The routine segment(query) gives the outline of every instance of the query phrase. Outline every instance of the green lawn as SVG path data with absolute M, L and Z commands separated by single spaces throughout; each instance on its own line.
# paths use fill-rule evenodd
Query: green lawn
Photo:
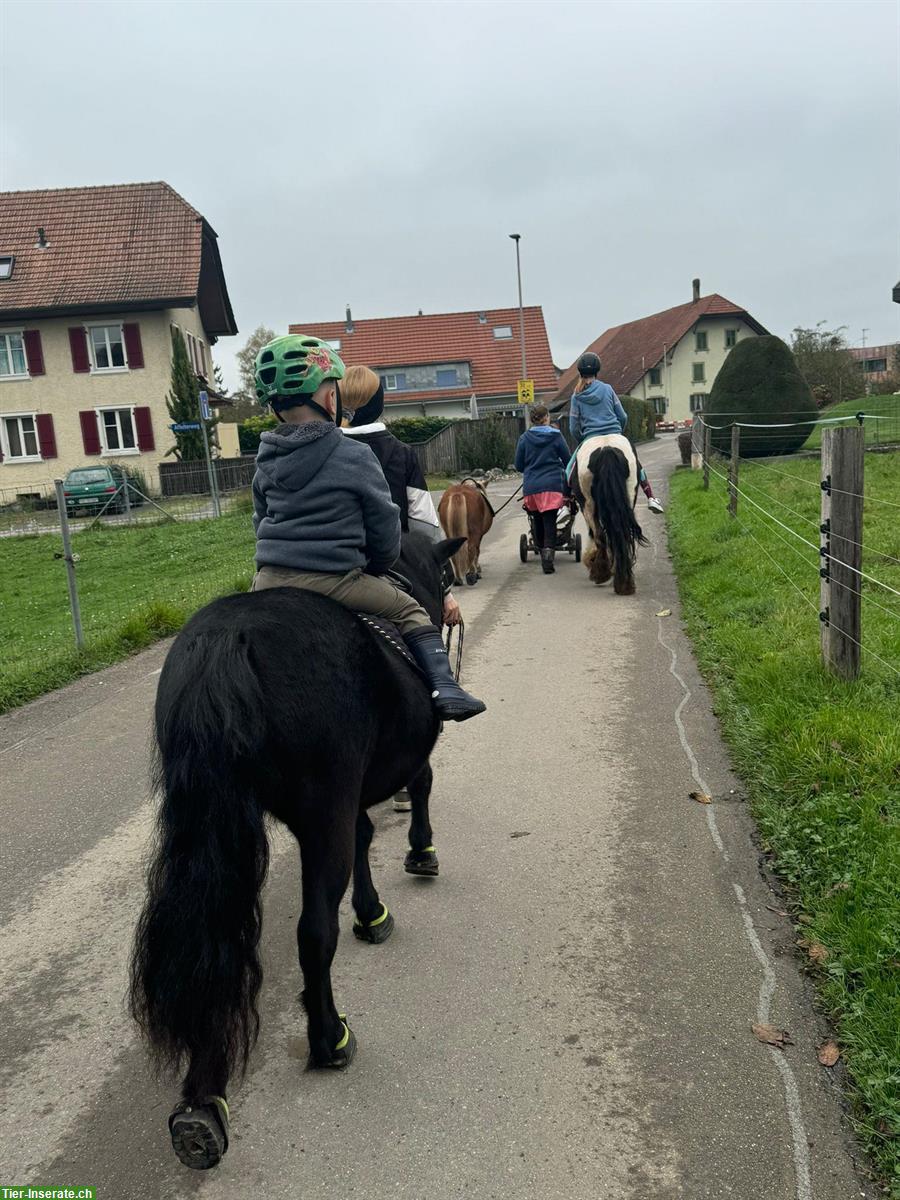
M 896 1198 L 900 1193 L 900 675 L 864 651 L 861 678 L 851 685 L 837 681 L 820 663 L 816 553 L 764 518 L 742 498 L 737 521 L 727 515 L 722 482 L 714 478 L 709 491 L 702 491 L 700 473 L 678 472 L 673 478 L 669 518 L 670 540 L 687 622 L 702 670 L 713 688 L 717 712 L 736 767 L 745 780 L 764 843 L 790 897 L 791 907 L 811 923 L 800 926 L 801 937 L 826 947 L 828 957 L 816 971 L 823 1001 L 832 1016 L 854 1088 L 852 1099 L 859 1131 Z M 784 478 L 763 464 L 741 463 L 741 490 L 814 543 L 819 510 L 818 461 L 797 459 L 770 463 L 795 478 Z M 863 569 L 900 591 L 900 560 L 900 508 L 866 502 Z M 864 594 L 862 644 L 900 671 L 900 599 L 866 583 Z M 866 494 L 900 504 L 900 454 L 866 455 Z
M 206 520 L 132 528 L 108 527 L 73 535 L 73 552 L 80 557 L 76 569 L 86 646 L 83 651 L 76 650 L 68 599 L 65 564 L 53 556 L 61 551 L 61 538 L 52 534 L 1 539 L 0 546 L 3 568 L 0 574 L 0 711 L 4 711 L 87 672 L 111 663 L 177 629 L 192 611 L 216 596 L 248 587 L 252 576 L 254 540 L 250 515 L 246 510 L 214 521 Z
M 821 419 L 842 416 L 852 416 L 862 412 L 868 416 L 885 418 L 864 422 L 866 444 L 900 443 L 900 396 L 887 395 L 883 396 L 866 396 L 850 401 L 846 401 L 822 410 L 819 415 Z M 818 449 L 821 445 L 822 430 L 828 426 L 816 426 L 805 444 L 803 449 Z

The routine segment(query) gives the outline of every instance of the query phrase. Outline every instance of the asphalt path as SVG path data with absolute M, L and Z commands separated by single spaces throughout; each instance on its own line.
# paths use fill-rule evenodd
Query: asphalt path
M 246 1080 L 232 1090 L 232 1142 L 223 1164 L 211 1173 L 191 1174 L 171 1155 L 165 1123 L 176 1090 L 151 1076 L 123 1004 L 130 937 L 141 900 L 143 861 L 154 808 L 147 786 L 150 711 L 165 644 L 0 719 L 0 802 L 4 830 L 0 892 L 3 1016 L 0 1028 L 0 1183 L 94 1184 L 102 1200 L 269 1197 L 543 1200 L 722 1200 L 842 1200 L 866 1196 L 841 1104 L 839 1076 L 817 1064 L 816 1047 L 827 1035 L 793 947 L 795 934 L 765 876 L 741 786 L 733 776 L 685 636 L 665 544 L 664 519 L 647 513 L 642 497 L 637 512 L 653 544 L 639 554 L 636 597 L 624 598 L 590 584 L 584 569 L 562 554 L 553 577 L 517 557 L 524 518 L 515 502 L 503 512 L 483 546 L 484 581 L 459 593 L 467 624 L 464 682 L 489 703 L 486 716 L 447 730 L 436 751 L 432 811 L 442 876 L 427 882 L 402 873 L 407 819 L 384 805 L 377 815 L 372 873 L 398 924 L 390 942 L 373 948 L 351 938 L 346 904 L 334 972 L 335 992 L 359 1036 L 359 1054 L 346 1074 L 307 1073 L 294 934 L 299 894 L 298 855 L 290 837 L 276 832 L 265 906 L 262 1034 Z M 664 437 L 643 455 L 663 499 L 676 447 Z M 749 1026 L 761 1019 L 789 1030 L 794 1044 L 781 1052 L 758 1043 Z M 498 503 L 516 484 L 506 481 L 491 488 Z M 713 795 L 711 806 L 688 799 L 694 789 Z

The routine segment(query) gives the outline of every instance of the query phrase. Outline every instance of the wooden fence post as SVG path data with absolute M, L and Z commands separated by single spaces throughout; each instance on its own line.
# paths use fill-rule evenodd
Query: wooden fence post
M 861 592 L 862 542 L 864 463 L 864 430 L 857 426 L 846 428 L 826 428 L 823 433 L 821 456 L 822 493 L 821 514 L 821 647 L 824 664 L 842 679 L 851 680 L 858 676 L 860 667 L 861 619 Z
M 703 432 L 703 489 L 708 491 L 709 485 L 709 475 L 710 473 L 709 462 L 711 451 L 711 429 L 704 421 Z
M 737 512 L 738 500 L 739 463 L 740 443 L 740 426 L 734 422 L 731 433 L 731 458 L 729 476 L 729 503 L 728 510 L 731 517 L 735 517 Z
M 703 427 L 701 413 L 694 413 L 691 426 L 691 466 L 692 470 L 700 470 L 702 466 L 703 440 Z

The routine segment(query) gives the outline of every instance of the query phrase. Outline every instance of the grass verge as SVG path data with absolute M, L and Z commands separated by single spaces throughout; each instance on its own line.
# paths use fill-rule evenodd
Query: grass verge
M 879 419 L 864 422 L 866 445 L 874 445 L 900 442 L 900 396 L 885 395 L 881 396 L 866 396 L 834 405 L 822 410 L 818 417 L 825 418 L 855 415 L 860 412 Z M 816 426 L 804 444 L 804 449 L 820 449 L 823 426 Z
M 55 556 L 61 552 L 61 539 L 53 534 L 4 539 L 0 545 L 4 565 L 0 577 L 0 713 L 84 674 L 115 662 L 177 630 L 195 609 L 217 596 L 248 588 L 253 572 L 254 537 L 249 516 L 242 512 L 219 519 L 138 527 L 104 527 L 75 534 L 72 540 L 85 640 L 81 651 L 75 645 L 64 562 Z
M 704 493 L 698 472 L 677 472 L 673 477 L 669 521 L 670 541 L 687 623 L 703 673 L 713 687 L 716 710 L 736 768 L 746 782 L 764 844 L 799 913 L 804 913 L 803 941 L 824 948 L 824 961 L 814 966 L 822 999 L 834 1021 L 853 1090 L 851 1097 L 857 1128 L 894 1198 L 900 1196 L 900 721 L 900 676 L 864 651 L 860 680 L 843 684 L 822 669 L 819 652 L 817 555 L 741 499 L 737 521 L 728 517 L 723 483 L 716 479 Z M 772 473 L 764 464 L 741 463 L 741 490 L 803 536 L 817 543 L 818 461 L 784 460 L 792 479 Z M 900 591 L 900 538 L 897 508 L 871 501 L 866 504 L 863 569 Z M 866 582 L 863 594 L 863 645 L 900 670 L 900 600 Z M 900 455 L 866 456 L 866 495 L 900 503 Z

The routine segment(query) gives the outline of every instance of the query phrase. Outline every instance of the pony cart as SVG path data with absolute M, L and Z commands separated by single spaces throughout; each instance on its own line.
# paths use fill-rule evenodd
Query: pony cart
M 577 505 L 572 501 L 561 508 L 557 515 L 556 538 L 555 549 L 573 554 L 575 563 L 581 561 L 582 542 L 581 533 L 572 533 L 577 512 Z M 523 563 L 527 563 L 529 553 L 539 555 L 540 551 L 535 542 L 533 516 L 526 511 L 529 524 L 529 532 L 521 535 L 519 545 L 520 558 Z

